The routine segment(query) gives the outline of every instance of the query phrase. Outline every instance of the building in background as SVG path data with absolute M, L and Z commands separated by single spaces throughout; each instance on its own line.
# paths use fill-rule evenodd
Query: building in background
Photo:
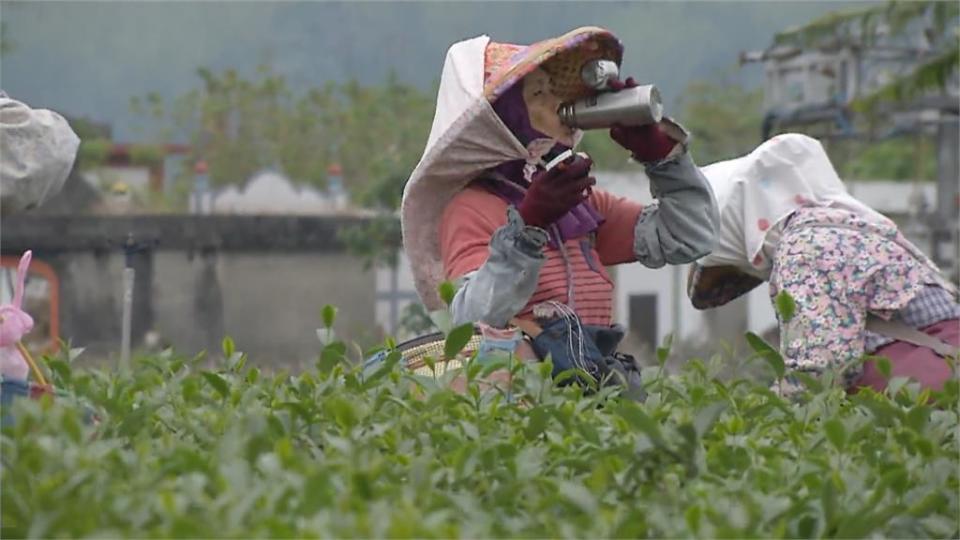
M 911 226 L 922 247 L 955 281 L 960 279 L 960 224 L 957 217 L 960 212 L 960 73 L 957 68 L 957 7 L 937 2 L 910 2 L 877 7 L 869 6 L 858 13 L 831 16 L 777 34 L 766 50 L 741 53 L 741 63 L 761 63 L 765 74 L 763 140 L 778 132 L 800 131 L 825 141 L 855 141 L 872 142 L 896 138 L 912 145 L 911 138 L 924 137 L 936 141 L 936 193 L 926 198 L 925 205 L 914 203 L 915 219 Z

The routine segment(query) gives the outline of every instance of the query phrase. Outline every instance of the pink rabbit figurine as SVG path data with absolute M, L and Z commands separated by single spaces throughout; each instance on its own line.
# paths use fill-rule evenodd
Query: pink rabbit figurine
M 27 272 L 32 258 L 32 251 L 26 251 L 20 259 L 17 272 L 17 282 L 12 303 L 0 305 L 0 374 L 6 379 L 26 380 L 30 367 L 17 346 L 23 336 L 29 332 L 33 327 L 34 322 L 31 316 L 21 309 Z

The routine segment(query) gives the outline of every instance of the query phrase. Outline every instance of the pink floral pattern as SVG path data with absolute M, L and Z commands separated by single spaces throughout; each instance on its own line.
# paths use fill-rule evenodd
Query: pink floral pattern
M 506 43 L 490 42 L 485 50 L 484 83 L 484 92 L 489 101 L 493 102 L 518 81 L 542 64 L 562 51 L 566 51 L 582 46 L 585 50 L 592 51 L 604 50 L 619 63 L 623 50 L 622 43 L 608 31 L 599 28 L 585 27 L 568 33 L 562 36 L 541 41 L 528 46 Z
M 886 318 L 902 308 L 928 283 L 937 282 L 932 269 L 897 243 L 900 233 L 893 222 L 880 225 L 867 222 L 852 213 L 835 208 L 808 207 L 798 210 L 787 223 L 775 253 L 770 281 L 770 293 L 773 298 L 781 291 L 787 291 L 794 298 L 797 308 L 794 317 L 786 323 L 781 322 L 781 347 L 788 369 L 819 372 L 830 367 L 840 367 L 863 355 L 866 314 L 870 312 Z M 810 227 L 811 224 L 838 224 L 859 229 L 818 227 Z M 855 377 L 859 373 L 847 373 L 848 377 Z

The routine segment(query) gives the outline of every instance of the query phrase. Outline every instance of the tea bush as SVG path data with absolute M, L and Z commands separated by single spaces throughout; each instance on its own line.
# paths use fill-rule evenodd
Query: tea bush
M 222 367 L 205 370 L 202 361 L 168 353 L 140 359 L 125 371 L 72 369 L 68 356 L 46 359 L 54 381 L 77 399 L 20 400 L 14 408 L 16 422 L 2 431 L 2 537 L 247 537 L 845 537 L 958 537 L 958 384 L 951 380 L 943 393 L 931 396 L 896 378 L 885 395 L 866 391 L 850 397 L 828 380 L 808 381 L 809 389 L 796 403 L 779 398 L 762 382 L 729 377 L 723 358 L 690 361 L 679 375 L 668 375 L 661 367 L 643 370 L 650 397 L 642 404 L 619 400 L 612 389 L 585 396 L 579 388 L 553 386 L 547 364 L 515 364 L 511 391 L 482 391 L 477 379 L 496 366 L 469 365 L 467 392 L 459 394 L 446 387 L 453 372 L 433 378 L 406 373 L 394 354 L 380 370 L 365 375 L 353 366 L 342 343 L 327 345 L 314 369 L 298 374 L 263 374 L 226 340 Z M 87 407 L 97 412 L 99 424 L 82 422 Z

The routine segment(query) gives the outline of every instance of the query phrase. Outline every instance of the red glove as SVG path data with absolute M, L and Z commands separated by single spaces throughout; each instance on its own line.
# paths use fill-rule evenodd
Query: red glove
M 634 159 L 641 162 L 654 162 L 664 159 L 673 149 L 677 142 L 662 131 L 657 123 L 643 126 L 630 126 L 614 125 L 610 130 L 610 137 L 628 151 L 632 152 Z M 614 80 L 608 83 L 610 88 L 615 91 L 639 86 L 633 78 L 629 77 L 626 81 Z
M 541 171 L 535 175 L 523 199 L 518 206 L 519 213 L 526 225 L 547 228 L 587 198 L 591 192 L 591 187 L 596 184 L 596 179 L 588 175 L 593 160 L 579 156 L 573 156 L 548 171 Z

